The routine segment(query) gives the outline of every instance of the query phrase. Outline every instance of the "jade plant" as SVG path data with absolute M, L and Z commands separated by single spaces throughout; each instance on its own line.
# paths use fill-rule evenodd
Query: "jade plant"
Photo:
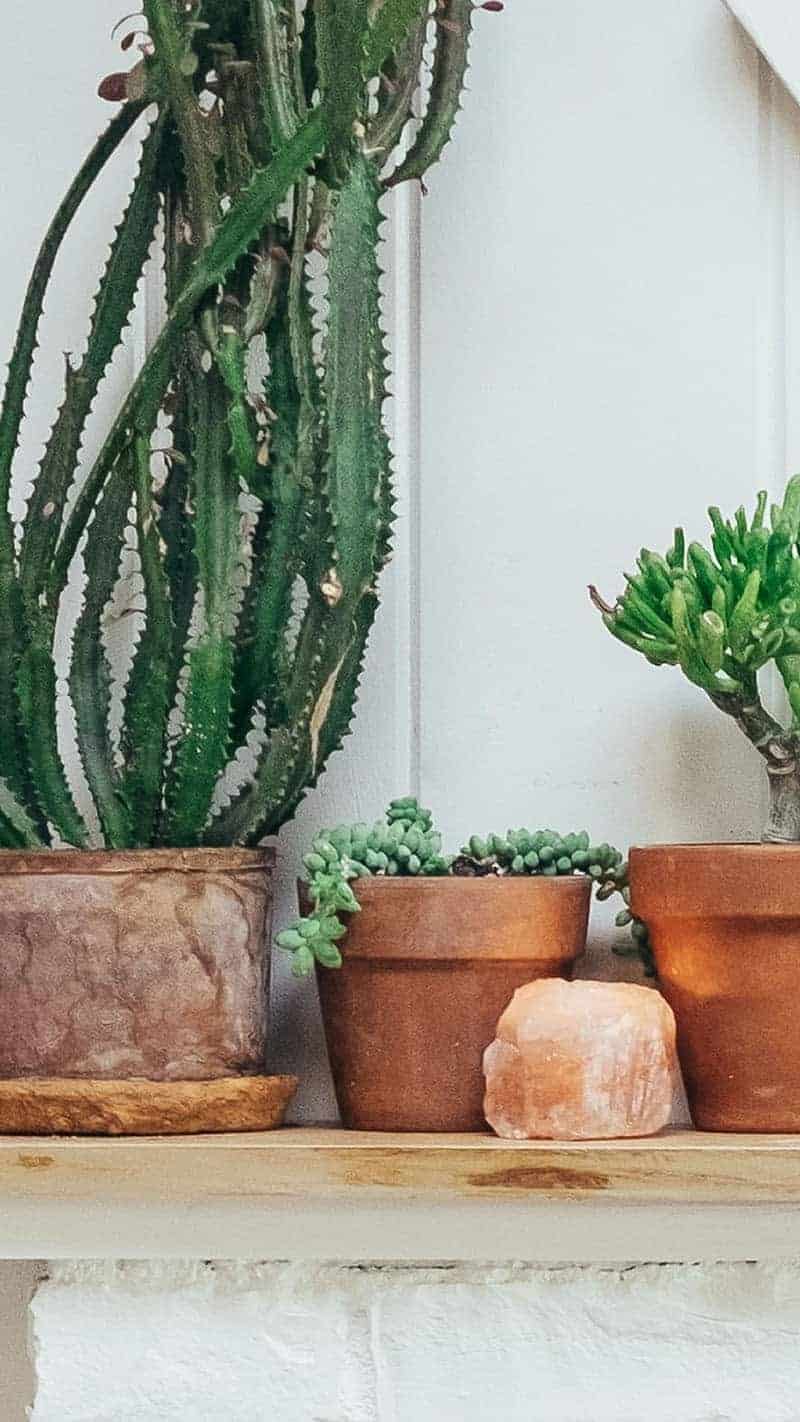
M 590 594 L 610 633 L 657 665 L 677 666 L 723 713 L 732 718 L 762 757 L 770 787 L 770 814 L 763 838 L 769 842 L 800 842 L 800 486 L 800 475 L 789 480 L 782 502 L 767 509 L 768 495 L 760 492 L 750 518 L 742 506 L 731 519 L 724 519 L 716 506 L 709 510 L 712 529 L 710 549 L 697 541 L 686 546 L 683 529 L 677 528 L 672 545 L 664 556 L 642 549 L 635 574 L 625 574 L 627 586 L 612 607 L 591 587 Z M 780 719 L 765 706 L 759 684 L 759 675 L 774 663 L 786 692 L 787 714 Z
M 381 199 L 387 187 L 423 176 L 450 139 L 462 92 L 474 6 L 466 0 L 217 0 L 145 0 L 142 14 L 128 18 L 121 44 L 138 62 L 101 84 L 100 95 L 121 105 L 59 206 L 33 269 L 7 378 L 0 432 L 0 846 L 253 844 L 285 822 L 348 731 L 377 600 L 377 581 L 390 552 L 394 503 L 384 411 L 387 368 L 379 299 Z M 19 525 L 11 514 L 11 484 L 42 314 L 59 252 L 76 214 L 134 126 L 142 141 L 138 170 L 97 290 L 83 353 L 67 359 L 63 397 Z M 86 424 L 131 316 L 140 280 L 157 252 L 165 314 L 162 328 L 94 460 L 84 458 Z M 125 611 L 135 632 L 127 669 L 111 664 L 110 629 Z M 72 720 L 85 784 L 77 797 L 60 744 Z M 82 582 L 82 606 L 71 626 L 66 595 L 69 580 Z M 66 629 L 68 669 L 55 659 Z M 415 136 L 408 131 L 417 103 L 424 109 Z
M 630 915 L 627 867 L 620 852 L 606 843 L 592 845 L 586 831 L 562 835 L 550 830 L 531 831 L 523 828 L 481 838 L 474 834 L 458 854 L 442 853 L 442 836 L 434 829 L 432 816 L 413 796 L 392 801 L 384 818 L 373 824 L 343 825 L 318 833 L 304 858 L 312 910 L 277 936 L 278 945 L 293 955 L 293 972 L 300 977 L 307 975 L 317 963 L 330 969 L 342 966 L 342 955 L 338 945 L 347 930 L 341 916 L 359 912 L 357 881 L 368 877 L 469 876 L 499 875 L 556 877 L 581 873 L 593 880 L 600 900 L 619 894 L 626 904 L 617 917 L 618 926 L 632 923 L 633 952 L 646 951 L 646 930 Z

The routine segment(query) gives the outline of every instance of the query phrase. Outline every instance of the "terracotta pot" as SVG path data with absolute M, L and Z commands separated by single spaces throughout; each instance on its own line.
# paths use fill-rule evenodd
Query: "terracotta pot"
M 571 975 L 573 962 L 584 951 L 591 887 L 585 878 L 464 878 L 364 879 L 355 886 L 362 912 L 352 917 L 342 947 L 345 962 L 342 970 L 319 970 L 318 979 L 329 1053 L 342 1119 L 347 1127 L 366 1130 L 467 1132 L 484 1129 L 482 1053 L 493 1037 L 497 1021 L 517 987 L 537 978 Z
M 271 910 L 271 855 L 266 851 L 149 851 L 0 853 L 0 1079 L 77 1079 L 120 1083 L 143 1078 L 152 1083 L 205 1082 L 264 1072 L 268 1000 L 268 951 Z M 170 1091 L 161 1088 L 157 1100 L 169 1101 Z M 113 1091 L 97 1095 L 115 1099 Z
M 800 1040 L 797 1001 L 800 972 L 800 846 L 726 845 L 660 846 L 630 851 L 632 910 L 648 924 L 662 991 L 675 1012 L 678 1026 L 678 1047 L 694 1124 L 710 1131 L 800 1132 Z

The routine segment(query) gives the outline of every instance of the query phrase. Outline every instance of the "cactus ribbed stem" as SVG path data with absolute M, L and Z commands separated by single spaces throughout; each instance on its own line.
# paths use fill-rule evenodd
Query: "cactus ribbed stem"
M 144 11 L 156 49 L 155 60 L 159 76 L 169 96 L 171 112 L 179 134 L 187 179 L 188 211 L 198 239 L 205 245 L 213 238 L 219 213 L 219 205 L 216 187 L 214 158 L 204 131 L 205 120 L 198 105 L 191 77 L 196 71 L 198 62 L 188 37 L 181 29 L 172 0 L 144 0 Z
M 380 172 L 411 115 L 430 0 L 332 0 L 298 9 L 275 0 L 143 0 L 150 45 L 131 76 L 103 83 L 101 94 L 132 94 L 84 165 L 56 215 L 34 268 L 0 415 L 0 847 L 32 846 L 57 837 L 82 847 L 98 832 L 104 846 L 251 842 L 280 827 L 348 732 L 377 601 L 377 581 L 389 549 L 393 511 L 389 447 L 384 421 L 387 359 L 379 315 Z M 64 397 L 34 482 L 18 550 L 9 509 L 10 480 L 44 303 L 61 243 L 90 188 L 145 108 L 157 112 L 143 138 L 139 170 L 96 295 L 84 355 L 66 370 Z M 84 431 L 127 323 L 156 236 L 160 237 L 166 311 L 162 328 L 88 471 L 78 477 Z M 86 571 L 67 682 L 90 813 L 79 814 L 59 744 L 61 697 L 54 660 L 56 626 L 74 565 Z M 136 640 L 124 686 L 115 687 L 102 633 L 134 558 Z M 372 80 L 403 74 L 373 123 Z M 317 308 L 309 253 L 326 268 L 325 312 Z M 456 65 L 450 64 L 446 106 L 457 104 Z M 226 772 L 236 772 L 236 792 L 228 795 Z M 370 142 L 382 122 L 379 152 Z

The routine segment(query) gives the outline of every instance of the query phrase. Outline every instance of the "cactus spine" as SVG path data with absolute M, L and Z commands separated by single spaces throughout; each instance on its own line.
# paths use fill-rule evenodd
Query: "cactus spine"
M 379 306 L 381 199 L 388 182 L 422 175 L 450 137 L 466 67 L 472 5 L 450 0 L 431 16 L 431 0 L 307 0 L 306 5 L 259 0 L 144 0 L 142 34 L 132 21 L 123 49 L 140 42 L 141 61 L 100 88 L 122 107 L 88 157 L 54 218 L 34 268 L 7 377 L 0 433 L 0 846 L 252 844 L 281 827 L 348 732 L 393 520 L 390 455 L 383 414 L 387 361 Z M 95 298 L 85 355 L 66 369 L 64 397 L 41 461 L 21 529 L 14 530 L 9 505 L 12 474 L 42 312 L 58 252 L 84 199 L 137 122 L 143 131 L 139 169 Z M 141 276 L 161 230 L 166 315 L 162 330 L 91 466 L 79 474 L 85 426 L 131 314 Z M 59 746 L 55 625 L 77 556 L 86 569 L 83 603 L 73 634 L 67 683 L 91 815 L 79 809 Z M 128 549 L 138 556 L 140 619 L 117 732 L 112 731 L 113 673 L 103 636 Z M 418 138 L 403 169 L 400 142 L 413 116 L 430 18 L 434 80 Z M 312 264 L 325 281 L 324 309 L 314 303 Z
M 589 592 L 610 633 L 657 665 L 675 665 L 712 700 L 716 707 L 734 720 L 763 758 L 770 786 L 770 813 L 763 839 L 772 842 L 800 842 L 800 488 L 800 475 L 788 482 L 782 503 L 772 506 L 767 520 L 767 493 L 760 492 L 751 518 L 742 507 L 727 521 L 716 507 L 709 510 L 712 530 L 710 550 L 695 542 L 686 549 L 683 531 L 677 528 L 673 545 L 664 557 L 642 549 L 636 574 L 626 574 L 627 587 L 613 606 L 606 604 L 593 587 Z M 786 692 L 789 713 L 782 721 L 770 713 L 761 699 L 758 676 L 771 662 L 776 666 Z

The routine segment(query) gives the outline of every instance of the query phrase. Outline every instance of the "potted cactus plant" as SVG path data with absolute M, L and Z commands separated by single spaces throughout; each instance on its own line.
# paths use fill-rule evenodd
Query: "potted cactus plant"
M 619 852 L 607 844 L 591 845 L 587 832 L 563 836 L 553 831 L 509 830 L 506 835 L 472 836 L 459 854 L 445 854 L 430 814 L 412 796 L 394 801 L 381 821 L 320 831 L 304 859 L 309 881 L 299 886 L 304 917 L 278 935 L 278 944 L 294 955 L 294 971 L 302 977 L 317 964 L 319 989 L 331 1065 L 342 1119 L 346 1127 L 369 1130 L 472 1131 L 484 1128 L 482 1056 L 515 989 L 539 977 L 570 977 L 575 960 L 584 952 L 592 882 L 600 898 L 627 893 L 626 867 Z
M 680 528 L 665 558 L 643 549 L 635 572 L 613 607 L 589 590 L 611 634 L 655 664 L 677 666 L 741 730 L 762 760 L 769 788 L 769 812 L 761 844 L 679 845 L 632 849 L 630 859 L 631 907 L 646 923 L 662 989 L 677 1015 L 679 1049 L 695 1125 L 712 1130 L 800 1131 L 800 1049 L 794 1007 L 800 945 L 800 476 L 789 481 L 782 503 L 767 510 L 767 494 L 760 492 L 752 517 L 741 507 L 732 520 L 711 508 L 711 546 L 686 544 Z M 773 666 L 785 691 L 786 715 L 774 715 L 765 704 L 758 680 Z
M 237 1124 L 229 1082 L 263 1073 L 271 854 L 260 846 L 290 817 L 348 731 L 394 517 L 389 445 L 384 425 L 386 358 L 379 305 L 381 200 L 388 186 L 423 175 L 449 139 L 460 96 L 474 7 L 465 0 L 443 0 L 429 25 L 429 0 L 312 0 L 303 8 L 267 0 L 148 0 L 120 34 L 138 62 L 103 81 L 99 93 L 120 106 L 60 204 L 34 266 L 10 365 L 0 421 L 0 981 L 0 1129 L 188 1129 L 206 1118 L 185 1083 L 226 1106 L 220 1125 Z M 96 294 L 84 353 L 67 361 L 63 397 L 18 528 L 9 509 L 12 475 L 41 317 L 59 250 L 83 201 L 134 127 L 142 140 L 138 171 Z M 145 265 L 159 243 L 165 316 L 159 335 L 92 463 L 80 465 L 86 422 L 129 320 Z M 400 151 L 426 62 L 434 78 L 416 140 Z M 242 1121 L 262 1125 L 276 1113 L 261 1084 Z M 64 755 L 64 727 L 73 719 L 80 768 Z M 82 584 L 80 613 L 70 626 L 68 587 Z M 55 652 L 64 626 L 69 628 L 69 666 Z M 118 627 L 134 631 L 120 653 Z M 324 307 L 313 295 L 324 277 Z

